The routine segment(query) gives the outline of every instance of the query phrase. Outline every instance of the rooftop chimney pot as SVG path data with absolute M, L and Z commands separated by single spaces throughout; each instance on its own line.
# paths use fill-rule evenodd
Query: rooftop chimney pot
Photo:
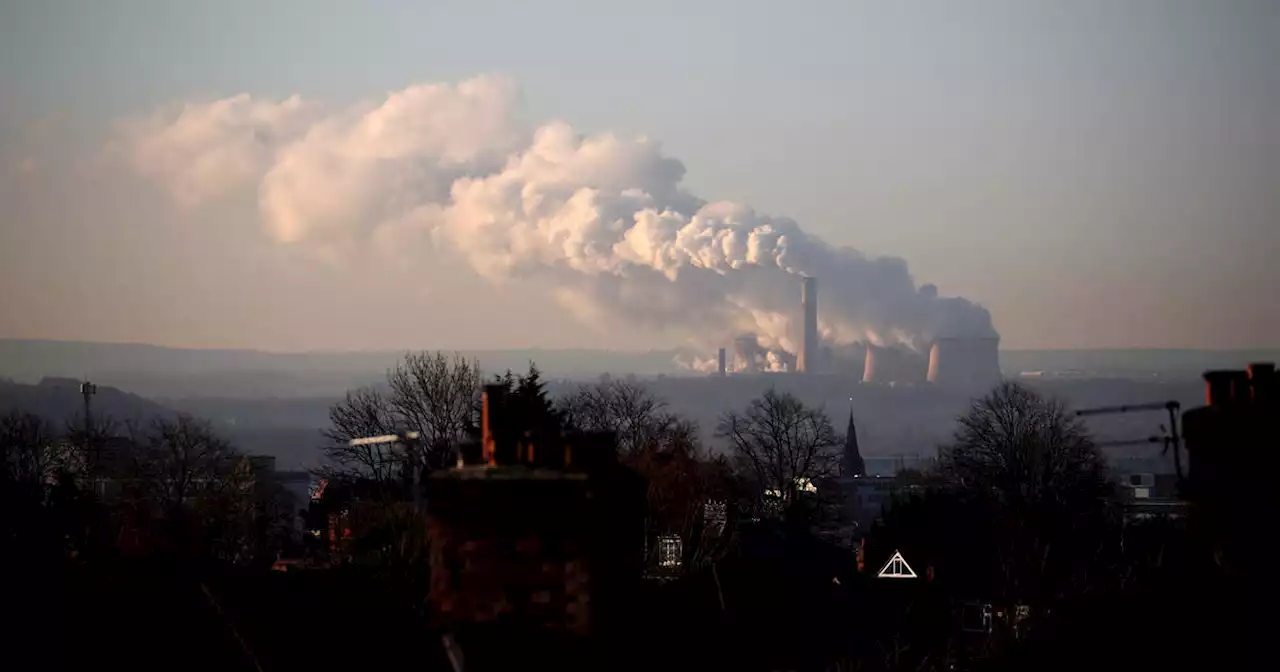
M 1251 363 L 1248 367 L 1249 382 L 1251 387 L 1253 403 L 1272 403 L 1275 399 L 1275 363 Z
M 486 385 L 483 390 L 482 401 L 482 454 L 483 462 L 491 467 L 499 463 L 498 434 L 503 418 L 502 408 L 505 400 L 505 387 L 501 385 Z
M 1208 371 L 1203 374 L 1206 385 L 1206 405 L 1211 406 L 1221 406 L 1229 403 L 1231 396 L 1231 381 L 1232 371 Z

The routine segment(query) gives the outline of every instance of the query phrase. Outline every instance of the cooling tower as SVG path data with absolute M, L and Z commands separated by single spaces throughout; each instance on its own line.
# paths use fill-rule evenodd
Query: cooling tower
M 998 354 L 998 338 L 940 338 L 933 344 L 930 354 L 927 381 L 940 385 L 981 387 L 994 384 L 1001 379 Z
M 903 348 L 895 347 L 880 347 L 868 344 L 866 348 L 866 355 L 862 381 L 866 383 L 917 382 L 924 376 L 924 359 Z
M 803 328 L 802 341 L 797 364 L 797 371 L 804 373 L 812 373 L 817 371 L 817 361 L 820 356 L 819 349 L 819 338 L 817 322 L 817 291 L 816 278 L 806 276 L 803 280 L 802 291 Z
M 878 365 L 879 356 L 878 352 L 882 349 L 869 344 L 866 347 L 866 352 L 862 382 L 878 382 L 877 376 L 882 374 Z

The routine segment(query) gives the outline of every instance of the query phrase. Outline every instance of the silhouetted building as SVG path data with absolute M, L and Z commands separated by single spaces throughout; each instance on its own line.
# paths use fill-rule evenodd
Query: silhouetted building
M 1123 497 L 1126 519 L 1131 521 L 1162 517 L 1181 518 L 1186 512 L 1186 502 L 1179 497 L 1176 474 L 1142 472 L 1120 473 L 1120 490 Z
M 1206 533 L 1221 556 L 1221 562 L 1242 576 L 1271 576 L 1271 549 L 1268 535 L 1258 533 L 1269 525 L 1280 511 L 1273 481 L 1280 465 L 1280 402 L 1277 398 L 1274 364 L 1253 364 L 1245 371 L 1210 371 L 1205 374 L 1207 405 L 1183 412 L 1182 422 L 1189 463 L 1188 495 L 1191 502 L 1190 513 L 1198 528 Z
M 628 605 L 643 576 L 644 490 L 641 479 L 617 462 L 614 435 L 597 433 L 562 436 L 512 426 L 501 387 L 489 386 L 483 399 L 481 456 L 457 468 L 437 471 L 428 479 L 428 524 L 431 547 L 430 601 L 436 626 L 456 636 L 470 669 L 511 669 L 515 664 L 547 666 L 553 657 L 557 668 L 598 667 L 611 639 L 624 634 Z M 527 642 L 536 642 L 540 654 L 522 650 Z
M 860 453 L 852 409 L 851 408 L 847 425 L 845 444 L 842 456 L 841 469 L 841 475 L 848 477 L 861 477 L 866 475 L 866 468 L 864 460 Z
M 1270 531 L 1280 511 L 1280 498 L 1273 482 L 1280 464 L 1280 402 L 1277 398 L 1277 378 L 1273 364 L 1251 364 L 1246 371 L 1212 371 L 1205 373 L 1207 405 L 1183 412 L 1182 425 L 1189 464 L 1183 491 L 1189 500 L 1187 523 L 1199 550 L 1200 572 L 1195 579 L 1211 589 L 1200 593 L 1188 616 L 1196 626 L 1195 637 L 1207 642 L 1233 641 L 1232 647 L 1214 646 L 1214 667 L 1246 667 L 1270 654 L 1272 648 L 1267 620 L 1256 615 L 1270 612 L 1280 598 L 1280 585 L 1274 567 L 1274 544 Z

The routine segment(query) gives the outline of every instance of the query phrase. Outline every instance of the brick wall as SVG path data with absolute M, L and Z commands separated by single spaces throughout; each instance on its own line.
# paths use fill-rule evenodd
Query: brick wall
M 630 592 L 639 584 L 643 572 L 644 490 L 641 478 L 617 463 L 612 437 L 597 435 L 543 437 L 535 450 L 500 445 L 504 436 L 520 436 L 517 432 L 495 430 L 502 419 L 500 407 L 486 393 L 485 450 L 479 463 L 433 473 L 427 483 L 428 521 L 432 565 L 430 597 L 435 623 L 443 629 L 504 621 L 580 636 L 604 634 L 626 610 Z

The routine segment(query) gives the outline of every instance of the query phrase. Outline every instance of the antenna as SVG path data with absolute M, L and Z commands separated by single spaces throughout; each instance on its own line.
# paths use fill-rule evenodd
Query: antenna
M 80 391 L 83 397 L 84 402 L 85 422 L 85 429 L 87 434 L 92 431 L 91 414 L 91 399 L 97 392 L 97 385 L 89 381 L 86 377 L 80 387 Z
M 1162 436 L 1152 436 L 1145 439 L 1118 440 L 1099 443 L 1098 447 L 1107 447 L 1164 442 L 1162 455 L 1172 450 L 1175 469 L 1179 483 L 1183 482 L 1183 477 L 1179 452 L 1181 439 L 1178 429 L 1178 413 L 1180 409 L 1180 403 L 1173 400 L 1169 401 L 1082 409 L 1075 412 L 1076 417 L 1086 417 L 1096 415 L 1122 414 L 1132 412 L 1167 411 L 1169 418 L 1168 429 L 1161 425 Z

